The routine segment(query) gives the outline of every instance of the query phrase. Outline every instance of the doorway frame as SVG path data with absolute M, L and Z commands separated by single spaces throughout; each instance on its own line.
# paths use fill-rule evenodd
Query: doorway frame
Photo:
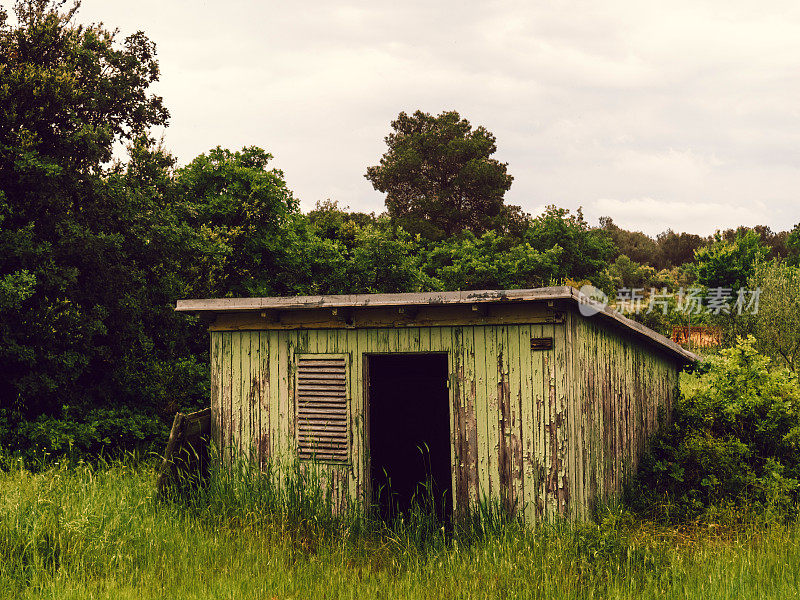
M 371 506 L 373 500 L 371 423 L 370 372 L 369 365 L 371 356 L 416 356 L 447 355 L 447 371 L 446 382 L 448 401 L 448 444 L 450 451 L 450 489 L 452 513 L 449 517 L 454 518 L 460 507 L 456 507 L 456 470 L 458 466 L 457 445 L 455 441 L 455 427 L 453 407 L 455 387 L 452 383 L 453 372 L 452 367 L 452 352 L 449 348 L 445 350 L 425 351 L 367 352 L 362 353 L 362 370 L 363 374 L 362 389 L 362 396 L 364 400 L 364 433 L 365 457 L 364 464 L 366 484 L 364 490 L 367 506 Z

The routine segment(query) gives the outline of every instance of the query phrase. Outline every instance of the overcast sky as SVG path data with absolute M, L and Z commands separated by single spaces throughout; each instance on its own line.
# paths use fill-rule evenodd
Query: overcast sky
M 795 0 L 671 0 L 665 3 L 640 0 L 449 2 L 423 1 L 371 2 L 266 2 L 178 0 L 84 0 L 78 21 L 101 21 L 125 35 L 141 29 L 157 44 L 162 77 L 157 87 L 172 115 L 164 143 L 183 164 L 216 145 L 235 149 L 254 144 L 270 151 L 305 210 L 327 197 L 356 210 L 382 212 L 383 198 L 363 176 L 368 166 L 379 162 L 391 121 L 401 111 L 422 110 L 433 113 L 453 109 L 496 134 L 499 157 L 515 178 L 506 200 L 534 214 L 550 203 L 574 209 L 581 205 L 590 223 L 607 214 L 622 226 L 655 234 L 668 228 L 703 234 L 740 224 L 789 229 L 800 220 L 800 3 Z

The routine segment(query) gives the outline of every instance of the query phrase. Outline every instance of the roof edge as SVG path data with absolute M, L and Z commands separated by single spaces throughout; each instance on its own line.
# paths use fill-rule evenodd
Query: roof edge
M 247 298 L 187 299 L 177 301 L 176 311 L 193 313 L 242 312 L 265 310 L 297 310 L 325 308 L 339 308 L 440 305 L 527 302 L 533 301 L 566 300 L 581 305 L 582 293 L 569 285 L 540 288 L 509 290 L 484 290 L 374 294 Z M 592 305 L 593 312 L 630 330 L 666 351 L 685 364 L 697 362 L 699 357 L 671 340 L 638 322 L 628 318 L 606 306 Z M 588 320 L 593 317 L 584 315 Z

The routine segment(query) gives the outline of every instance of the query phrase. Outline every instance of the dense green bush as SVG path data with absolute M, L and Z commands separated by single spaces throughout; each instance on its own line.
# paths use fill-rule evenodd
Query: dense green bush
M 101 456 L 113 456 L 123 451 L 134 452 L 144 455 L 162 451 L 168 435 L 168 428 L 157 417 L 125 407 L 109 408 L 95 408 L 86 412 L 70 407 L 65 407 L 60 417 L 42 415 L 34 420 L 23 420 L 15 417 L 8 411 L 0 409 L 0 455 L 20 459 L 30 467 L 44 466 L 53 460 L 65 460 L 71 462 L 96 459 Z
M 710 509 L 736 504 L 788 514 L 796 511 L 800 476 L 800 383 L 795 375 L 786 369 L 772 367 L 770 359 L 757 353 L 754 338 L 740 339 L 733 348 L 723 350 L 700 367 L 701 373 L 695 374 L 675 407 L 672 424 L 655 438 L 628 490 L 628 500 L 641 511 L 668 506 L 675 518 L 697 517 Z

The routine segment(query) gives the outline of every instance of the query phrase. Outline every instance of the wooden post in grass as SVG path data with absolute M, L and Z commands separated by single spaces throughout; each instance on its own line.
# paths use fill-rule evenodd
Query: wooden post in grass
M 187 475 L 203 476 L 208 466 L 208 439 L 211 427 L 211 409 L 208 408 L 197 412 L 188 414 L 177 413 L 174 419 L 169 438 L 157 479 L 157 491 L 160 496 L 173 484 L 177 484 L 181 479 Z

